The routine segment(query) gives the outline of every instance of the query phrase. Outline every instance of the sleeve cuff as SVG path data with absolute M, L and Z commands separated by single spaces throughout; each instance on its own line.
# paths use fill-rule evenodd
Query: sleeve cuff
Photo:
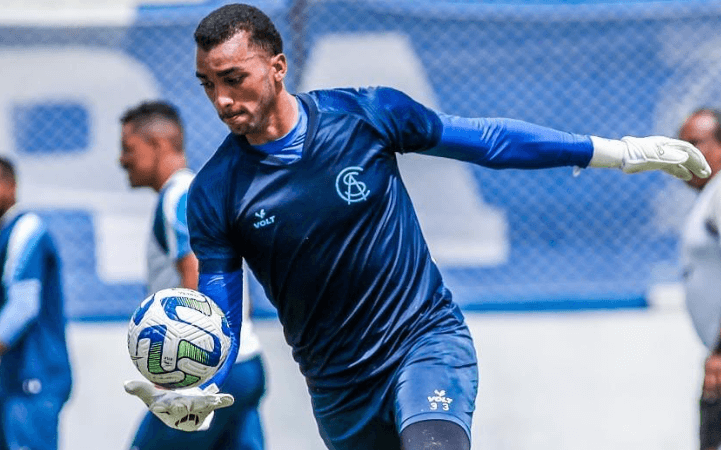
M 626 150 L 627 144 L 620 140 L 607 139 L 594 136 L 590 136 L 593 147 L 593 155 L 587 167 L 608 168 L 620 168 L 622 164 L 624 154 Z

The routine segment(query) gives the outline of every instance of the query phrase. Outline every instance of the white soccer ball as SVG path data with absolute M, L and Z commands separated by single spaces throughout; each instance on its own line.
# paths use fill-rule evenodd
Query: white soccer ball
M 231 333 L 226 317 L 220 308 L 208 297 L 198 291 L 182 288 L 162 289 L 145 299 L 137 309 L 130 320 L 128 332 L 128 348 L 131 360 L 146 379 L 158 386 L 170 389 L 188 388 L 198 386 L 212 377 L 227 358 L 231 344 Z

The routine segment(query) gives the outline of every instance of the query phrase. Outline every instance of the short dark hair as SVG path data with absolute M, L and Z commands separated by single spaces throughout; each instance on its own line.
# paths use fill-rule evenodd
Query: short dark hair
M 177 109 L 172 104 L 162 101 L 145 101 L 125 111 L 120 120 L 123 125 L 131 123 L 141 125 L 160 119 L 167 120 L 175 123 L 182 131 L 182 123 Z
M 195 31 L 194 36 L 196 44 L 204 51 L 208 51 L 231 38 L 240 31 L 246 31 L 249 35 L 249 43 L 258 47 L 274 56 L 283 52 L 283 43 L 280 35 L 272 21 L 264 12 L 257 8 L 246 4 L 229 4 L 215 10 L 202 19 Z
M 156 100 L 154 101 L 145 101 L 125 111 L 120 120 L 123 125 L 133 124 L 134 132 L 142 131 L 146 131 L 146 127 L 160 121 L 165 121 L 173 123 L 178 128 L 178 134 L 172 136 L 171 141 L 176 150 L 182 152 L 183 150 L 184 133 L 182 121 L 177 109 L 170 103 L 163 101 Z
M 14 183 L 16 182 L 16 176 L 15 167 L 12 161 L 5 157 L 0 156 L 0 180 L 7 181 Z

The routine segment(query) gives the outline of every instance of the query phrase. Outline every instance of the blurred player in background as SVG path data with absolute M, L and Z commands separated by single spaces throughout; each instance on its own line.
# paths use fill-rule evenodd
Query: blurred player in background
M 0 245 L 2 284 L 0 291 L 0 449 L 9 450 L 17 449 L 48 450 L 58 448 L 59 414 L 71 391 L 71 369 L 66 342 L 61 275 L 61 263 L 58 252 L 43 221 L 34 213 L 21 211 L 16 204 L 16 178 L 14 166 L 9 160 L 0 157 Z
M 703 153 L 711 168 L 713 174 L 708 178 L 691 177 L 686 183 L 700 192 L 688 216 L 683 230 L 681 243 L 686 303 L 695 328 L 703 343 L 710 351 L 705 363 L 705 372 L 700 403 L 700 441 L 702 450 L 717 449 L 721 443 L 721 236 L 721 177 L 715 176 L 721 168 L 721 110 L 703 108 L 692 113 L 680 128 L 679 137 L 695 146 Z
M 468 450 L 471 446 L 471 422 L 477 392 L 478 372 L 475 348 L 459 307 L 454 303 L 431 256 L 396 163 L 396 153 L 415 152 L 458 159 L 493 168 L 540 168 L 560 166 L 617 167 L 628 173 L 660 168 L 683 178 L 708 175 L 709 168 L 697 149 L 685 142 L 662 137 L 613 140 L 571 134 L 509 119 L 468 119 L 435 112 L 391 88 L 335 89 L 292 95 L 283 86 L 288 67 L 280 35 L 266 14 L 250 5 L 237 4 L 221 7 L 203 19 L 196 29 L 196 76 L 231 134 L 197 175 L 189 191 L 188 216 L 192 247 L 199 260 L 199 289 L 225 309 L 236 341 L 241 330 L 242 286 L 242 260 L 246 261 L 276 307 L 287 340 L 307 382 L 315 416 L 323 441 L 332 450 L 380 449 L 385 450 Z M 146 381 L 128 382 L 125 389 L 138 396 L 171 427 L 192 414 L 206 420 L 212 410 L 224 406 L 228 396 L 217 392 L 229 372 L 226 363 L 204 387 L 190 394 L 156 389 Z
M 150 293 L 169 287 L 182 287 L 197 289 L 198 273 L 198 262 L 190 248 L 186 214 L 187 191 L 194 174 L 186 167 L 183 126 L 177 110 L 168 103 L 156 101 L 142 103 L 126 111 L 122 118 L 122 150 L 119 163 L 126 170 L 132 187 L 150 187 L 159 194 L 151 229 L 147 254 L 148 272 L 148 288 Z M 265 375 L 260 353 L 260 342 L 253 332 L 249 314 L 249 302 L 245 301 L 243 314 L 244 330 L 241 347 L 226 388 L 236 398 L 233 406 L 219 412 L 210 429 L 192 435 L 166 426 L 149 412 L 137 432 L 131 448 L 140 450 L 171 449 L 216 449 L 263 450 L 264 441 L 258 406 L 265 391 Z

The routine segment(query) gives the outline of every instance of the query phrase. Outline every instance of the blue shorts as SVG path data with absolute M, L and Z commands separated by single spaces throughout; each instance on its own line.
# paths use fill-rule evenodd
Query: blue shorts
M 309 388 L 314 412 L 321 436 L 329 450 L 400 449 L 400 432 L 409 425 L 423 420 L 444 420 L 454 422 L 463 428 L 469 437 L 478 385 L 478 370 L 475 350 L 468 328 L 449 333 L 435 332 L 424 336 L 414 344 L 395 370 L 389 375 L 343 389 Z
M 222 391 L 233 395 L 235 400 L 232 406 L 217 410 L 208 431 L 186 432 L 170 428 L 151 413 L 146 414 L 137 432 L 131 450 L 177 450 L 181 448 L 191 448 L 195 450 L 264 450 L 264 440 L 258 407 L 265 390 L 265 375 L 261 357 L 257 356 L 249 360 L 235 364 L 223 386 Z
M 0 449 L 11 449 L 26 448 L 36 450 L 56 450 L 58 446 L 58 435 L 59 415 L 66 399 L 43 394 L 33 395 L 17 394 L 0 399 L 0 420 L 2 427 L 0 431 Z

